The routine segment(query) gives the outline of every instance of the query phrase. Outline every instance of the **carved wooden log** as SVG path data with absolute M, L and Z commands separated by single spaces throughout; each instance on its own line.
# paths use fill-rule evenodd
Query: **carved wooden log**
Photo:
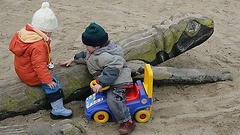
M 180 14 L 173 16 L 168 20 L 161 22 L 163 23 L 153 25 L 152 28 L 147 29 L 133 34 L 121 40 L 117 41 L 118 44 L 123 47 L 125 54 L 125 58 L 127 61 L 134 60 L 141 60 L 154 66 L 185 52 L 190 49 L 195 47 L 206 41 L 212 34 L 214 30 L 214 24 L 213 20 L 206 17 L 200 15 L 184 14 Z
M 116 42 L 123 47 L 127 61 L 136 60 L 141 60 L 152 65 L 156 65 L 162 62 L 178 55 L 200 44 L 208 39 L 213 34 L 213 20 L 203 17 L 196 17 L 187 15 L 189 16 L 176 16 L 177 23 L 174 23 L 173 18 L 170 18 L 170 21 L 155 25 L 151 28 L 141 32 L 136 33 Z M 0 120 L 17 115 L 23 115 L 35 112 L 41 109 L 49 107 L 45 100 L 45 95 L 41 87 L 30 87 L 21 82 L 18 78 L 10 78 L 0 82 Z M 85 65 L 73 65 L 70 67 L 66 68 L 56 65 L 52 72 L 52 74 L 57 76 L 62 84 L 65 96 L 64 101 L 69 102 L 75 100 L 84 100 L 91 92 L 89 86 L 89 82 L 93 79 L 89 74 Z M 202 71 L 195 69 L 181 69 L 166 67 L 153 67 L 155 84 L 162 83 L 201 83 L 214 82 L 224 80 L 231 80 L 231 74 L 227 71 L 212 72 L 210 71 Z M 133 70 L 135 74 L 134 78 L 142 78 L 141 73 L 137 72 L 142 65 L 136 65 L 132 66 L 130 63 L 130 66 Z M 183 74 L 184 72 L 188 74 Z
M 0 100 L 0 120 L 10 117 L 18 115 L 24 115 L 35 112 L 41 109 L 49 107 L 45 100 L 45 95 L 43 90 L 39 87 L 29 87 L 16 78 L 13 79 L 9 80 L 2 81 L 4 82 L 0 84 L 0 88 L 4 91 L 1 91 Z M 227 80 L 231 80 L 232 78 L 230 72 L 226 71 L 208 71 L 193 69 L 182 69 L 171 67 L 153 67 L 154 77 L 154 84 L 156 85 L 164 83 L 206 83 Z M 82 100 L 86 98 L 91 92 L 89 86 L 89 84 L 92 79 L 84 65 L 74 65 L 67 68 L 56 66 L 53 73 L 59 78 L 62 83 L 65 96 L 65 102 L 69 102 L 75 100 Z M 143 75 L 139 75 L 134 77 L 136 79 L 141 79 Z M 135 65 L 134 68 L 138 68 Z

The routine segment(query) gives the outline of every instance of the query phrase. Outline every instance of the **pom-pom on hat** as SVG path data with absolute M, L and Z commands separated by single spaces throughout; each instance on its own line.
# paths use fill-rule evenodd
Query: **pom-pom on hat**
M 35 12 L 32 18 L 32 23 L 31 23 L 33 27 L 38 29 L 42 31 L 48 32 L 52 32 L 57 29 L 58 26 L 58 22 L 56 17 L 54 13 L 50 8 L 50 4 L 47 2 L 43 2 L 41 8 Z
M 95 47 L 98 46 L 103 46 L 107 43 L 108 39 L 108 33 L 106 33 L 104 29 L 99 25 L 94 22 L 92 22 L 85 30 L 82 34 L 82 42 L 86 45 Z

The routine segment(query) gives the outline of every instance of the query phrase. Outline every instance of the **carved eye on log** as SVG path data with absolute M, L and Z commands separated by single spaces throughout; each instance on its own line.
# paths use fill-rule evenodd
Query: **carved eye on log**
M 188 36 L 191 37 L 195 36 L 197 34 L 201 28 L 201 23 L 200 25 L 197 21 L 193 20 L 192 21 L 188 23 L 186 28 L 185 31 Z

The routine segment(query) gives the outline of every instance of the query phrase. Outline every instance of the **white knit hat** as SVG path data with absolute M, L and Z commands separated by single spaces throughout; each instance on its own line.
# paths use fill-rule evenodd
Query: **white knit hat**
M 52 32 L 57 29 L 58 25 L 58 22 L 56 17 L 52 10 L 50 8 L 50 4 L 47 2 L 43 2 L 41 8 L 37 11 L 34 13 L 32 20 L 32 23 L 31 23 L 33 27 L 38 29 L 42 31 L 48 32 Z

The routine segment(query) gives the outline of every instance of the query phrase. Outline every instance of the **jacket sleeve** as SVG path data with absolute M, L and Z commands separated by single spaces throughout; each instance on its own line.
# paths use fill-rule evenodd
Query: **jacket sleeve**
M 97 78 L 97 82 L 103 87 L 111 85 L 117 78 L 119 74 L 119 69 L 117 68 L 113 68 L 105 67 L 103 70 L 102 75 Z
M 86 64 L 85 57 L 86 59 L 87 52 L 86 51 L 82 51 L 78 53 L 74 56 L 74 61 L 78 64 Z
M 103 68 L 102 74 L 98 76 L 97 80 L 99 84 L 103 87 L 111 85 L 118 77 L 120 74 L 125 62 L 124 58 L 123 58 L 120 56 L 116 56 L 106 53 L 104 54 L 99 56 L 98 61 L 99 66 Z
M 34 69 L 38 77 L 43 84 L 46 84 L 51 82 L 52 81 L 52 77 L 50 72 L 47 66 L 48 62 L 47 60 L 49 56 L 48 55 L 47 50 L 44 43 L 42 46 L 42 44 L 38 44 L 37 47 L 32 48 L 31 53 L 31 61 Z

